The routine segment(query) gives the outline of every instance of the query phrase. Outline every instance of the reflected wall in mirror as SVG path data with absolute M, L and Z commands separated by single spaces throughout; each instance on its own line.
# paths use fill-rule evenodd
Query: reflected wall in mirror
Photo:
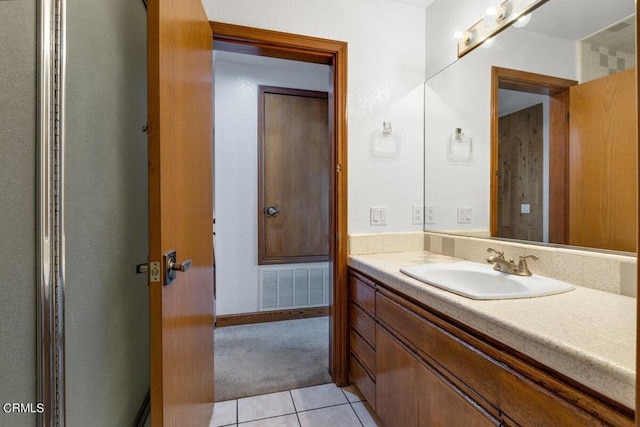
M 487 237 L 500 237 L 635 252 L 636 187 L 635 84 L 635 5 L 633 0 L 598 1 L 585 5 L 585 0 L 550 0 L 534 12 L 528 25 L 522 28 L 510 28 L 499 34 L 492 48 L 475 50 L 429 79 L 425 85 L 425 204 L 433 213 L 433 222 L 424 229 Z M 471 142 L 472 152 L 466 158 L 450 156 L 457 129 Z

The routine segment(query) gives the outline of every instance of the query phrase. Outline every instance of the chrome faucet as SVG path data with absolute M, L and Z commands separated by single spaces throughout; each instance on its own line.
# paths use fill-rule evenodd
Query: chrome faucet
M 538 258 L 534 255 L 523 255 L 519 256 L 518 264 L 515 263 L 514 259 L 506 260 L 503 251 L 498 251 L 492 248 L 488 248 L 487 253 L 493 253 L 496 254 L 486 258 L 487 262 L 494 265 L 494 270 L 510 274 L 513 274 L 521 276 L 531 276 L 532 274 L 527 265 L 527 259 L 532 259 L 537 262 Z

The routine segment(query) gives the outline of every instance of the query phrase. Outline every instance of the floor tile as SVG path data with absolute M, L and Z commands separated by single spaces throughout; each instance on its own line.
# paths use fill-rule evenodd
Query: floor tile
M 291 392 L 294 401 L 295 407 L 298 412 L 303 411 L 347 403 L 348 402 L 344 394 L 334 383 L 293 390 Z
M 301 427 L 326 427 L 330 426 L 351 427 L 361 427 L 361 424 L 350 404 L 345 404 L 341 405 L 307 411 L 298 413 Z
M 299 427 L 300 425 L 298 419 L 298 417 L 294 414 L 284 416 L 264 419 L 240 424 L 239 427 Z
M 239 399 L 238 402 L 238 419 L 239 423 L 290 414 L 295 414 L 292 398 L 289 392 L 275 393 Z
M 353 384 L 350 385 L 342 388 L 342 390 L 347 398 L 349 402 L 358 402 L 367 400 L 362 396 L 362 395 L 358 388 Z
M 381 427 L 382 423 L 375 414 L 366 402 L 353 402 L 352 405 L 353 409 L 358 417 L 362 423 L 364 427 Z
M 231 401 L 219 402 L 214 403 L 214 412 L 209 427 L 218 427 L 231 425 L 235 425 L 237 422 L 237 400 L 229 400 Z

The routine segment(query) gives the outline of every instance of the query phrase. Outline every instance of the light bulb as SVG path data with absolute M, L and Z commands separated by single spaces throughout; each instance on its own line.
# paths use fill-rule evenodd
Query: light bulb
M 491 47 L 495 42 L 495 37 L 489 37 L 491 38 L 487 38 L 481 45 L 482 48 L 487 49 Z
M 517 28 L 521 28 L 528 24 L 530 22 L 531 18 L 531 14 L 527 14 L 522 16 L 512 24 L 514 25 L 513 26 Z
M 459 26 L 456 26 L 451 32 L 452 37 L 457 40 L 459 40 L 463 38 L 465 34 L 465 30 L 463 27 Z
M 499 0 L 491 0 L 486 4 L 485 15 L 487 17 L 493 19 L 495 18 L 501 5 L 501 1 Z

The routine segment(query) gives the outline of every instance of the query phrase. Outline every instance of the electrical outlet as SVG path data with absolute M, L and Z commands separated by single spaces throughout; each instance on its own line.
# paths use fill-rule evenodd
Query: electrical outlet
M 427 224 L 433 224 L 435 223 L 434 214 L 434 207 L 432 206 L 425 206 L 424 211 L 424 223 Z
M 416 225 L 421 224 L 423 224 L 423 206 L 417 205 L 413 205 L 412 208 L 412 224 Z
M 387 217 L 387 207 L 370 207 L 370 225 L 373 226 L 387 225 L 386 221 Z

